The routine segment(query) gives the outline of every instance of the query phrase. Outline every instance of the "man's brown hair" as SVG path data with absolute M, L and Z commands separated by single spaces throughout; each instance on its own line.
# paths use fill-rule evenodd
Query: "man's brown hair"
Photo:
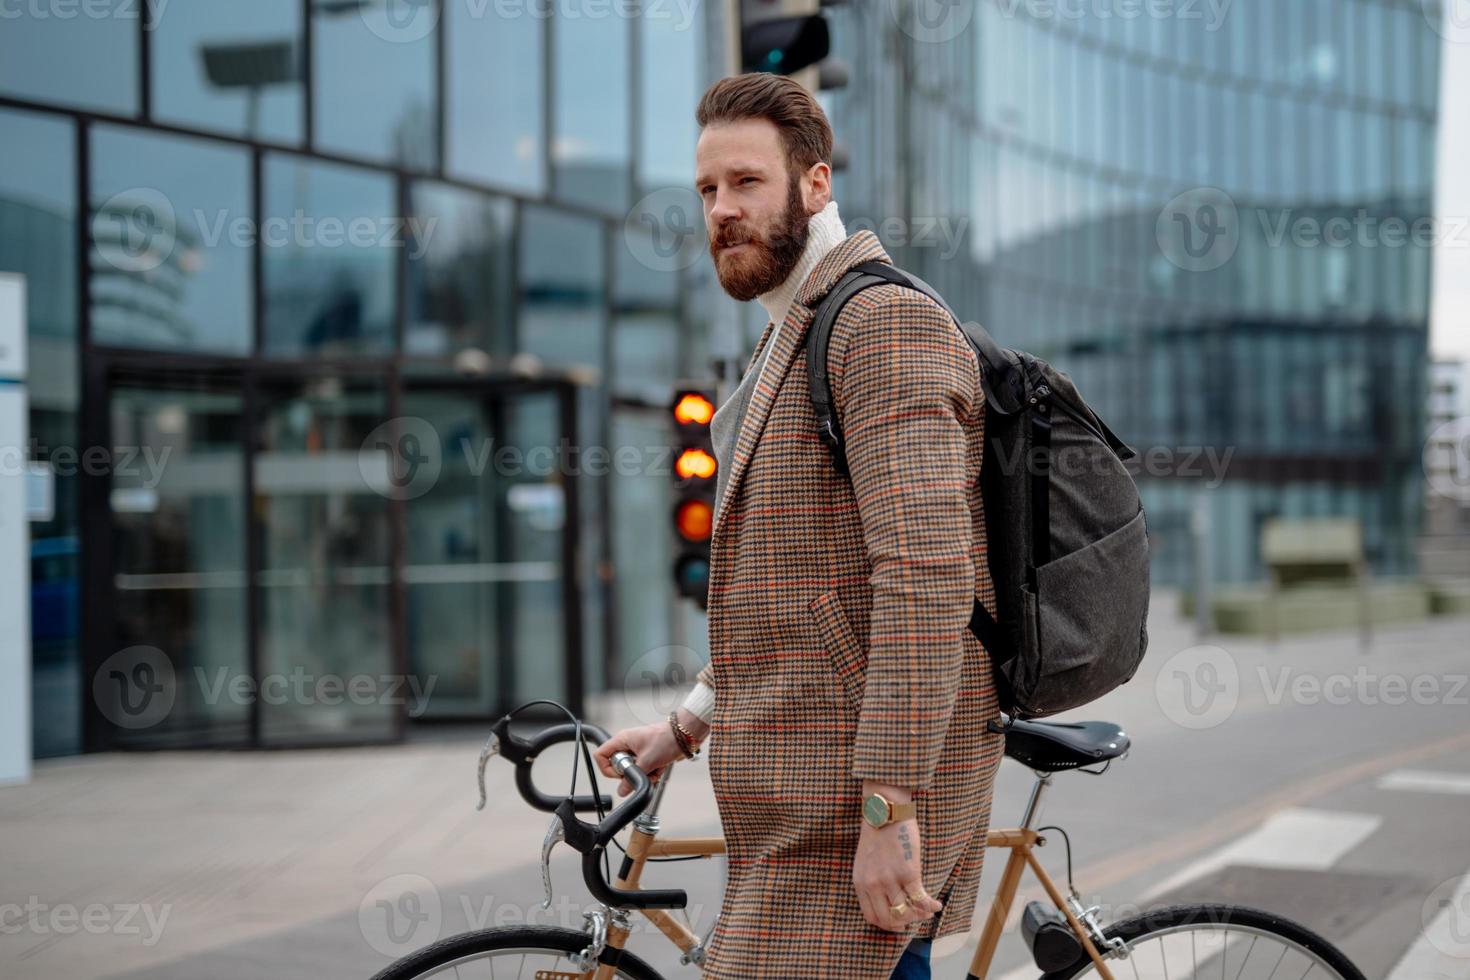
M 831 165 L 833 133 L 824 111 L 808 91 L 788 77 L 766 73 L 747 73 L 724 78 L 712 85 L 704 94 L 697 108 L 696 119 L 701 130 L 712 123 L 727 123 L 753 118 L 765 118 L 777 127 L 787 155 L 788 167 L 793 178 L 819 162 Z

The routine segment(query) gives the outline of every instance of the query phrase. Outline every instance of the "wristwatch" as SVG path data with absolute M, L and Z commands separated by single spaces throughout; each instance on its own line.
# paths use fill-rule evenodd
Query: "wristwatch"
M 906 820 L 916 816 L 916 804 L 912 801 L 904 803 L 895 803 L 889 800 L 880 793 L 875 792 L 864 798 L 862 810 L 863 817 L 869 825 L 875 828 L 881 828 L 891 823 Z

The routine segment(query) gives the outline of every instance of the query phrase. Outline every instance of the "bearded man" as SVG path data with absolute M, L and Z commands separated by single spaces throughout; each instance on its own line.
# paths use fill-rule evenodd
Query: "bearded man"
M 718 467 L 708 604 L 710 659 L 685 704 L 666 722 L 623 730 L 597 749 L 599 766 L 612 777 L 611 754 L 626 750 L 653 776 L 709 735 L 708 765 L 727 845 L 728 887 L 703 964 L 704 976 L 724 980 L 815 978 L 919 980 L 929 977 L 929 942 L 970 927 L 984 854 L 992 788 L 1005 737 L 986 728 L 1000 716 L 987 653 L 966 627 L 976 598 L 994 612 L 979 481 L 986 408 L 975 355 L 943 306 L 918 291 L 888 284 L 865 289 L 846 304 L 832 329 L 828 367 L 849 468 L 841 475 L 819 437 L 807 379 L 804 339 L 817 303 L 850 268 L 866 261 L 892 261 L 874 234 L 847 234 L 831 196 L 832 129 L 807 90 L 781 75 L 745 74 L 713 84 L 698 105 L 697 185 L 718 280 L 729 296 L 758 302 L 770 317 L 743 379 L 711 421 Z

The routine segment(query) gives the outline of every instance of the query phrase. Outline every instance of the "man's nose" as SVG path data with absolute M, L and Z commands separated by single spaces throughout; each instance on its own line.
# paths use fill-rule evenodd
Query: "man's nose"
M 740 218 L 740 211 L 733 203 L 730 195 L 724 193 L 717 189 L 715 193 L 715 198 L 708 215 L 708 220 L 712 230 L 724 224 Z

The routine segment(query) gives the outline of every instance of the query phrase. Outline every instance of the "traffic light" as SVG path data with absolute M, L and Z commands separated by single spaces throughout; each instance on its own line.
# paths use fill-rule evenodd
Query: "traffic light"
M 676 592 L 705 606 L 709 579 L 710 547 L 714 515 L 714 492 L 718 467 L 710 434 L 710 423 L 715 411 L 715 391 L 713 386 L 689 384 L 676 389 L 671 407 L 674 436 L 675 503 L 673 513 L 676 552 L 673 569 Z
M 792 75 L 812 66 L 817 66 L 816 78 L 797 79 L 811 90 L 839 88 L 846 85 L 849 73 L 847 66 L 836 59 L 829 59 L 831 36 L 828 22 L 819 8 L 840 5 L 845 0 L 729 0 L 734 3 L 739 25 L 739 58 L 741 72 L 767 72 L 783 75 Z
M 830 36 L 826 19 L 819 13 L 806 15 L 771 17 L 742 25 L 741 42 L 742 70 L 748 72 L 769 72 L 775 74 L 788 75 L 822 61 L 830 52 Z

